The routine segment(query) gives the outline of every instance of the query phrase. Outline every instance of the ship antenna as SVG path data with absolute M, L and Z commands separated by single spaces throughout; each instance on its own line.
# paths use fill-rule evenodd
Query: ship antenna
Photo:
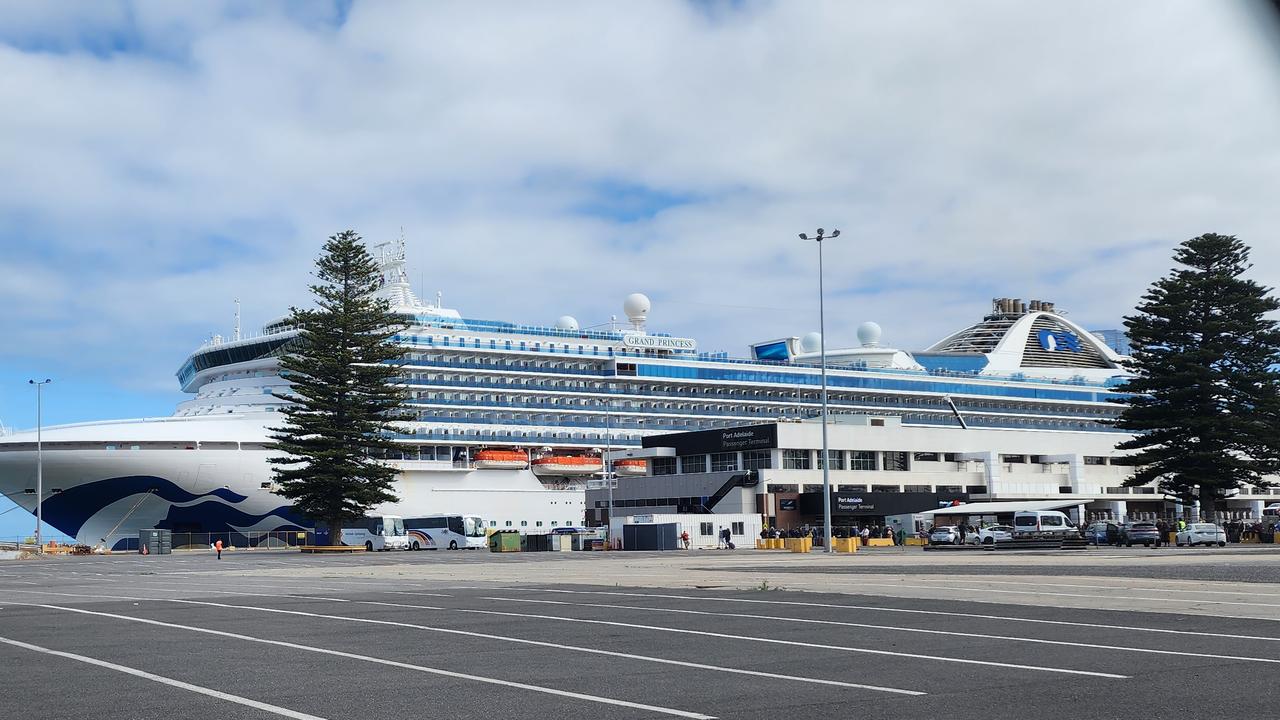
M 233 340 L 238 342 L 241 338 L 241 315 L 240 302 L 238 298 L 234 300 L 236 309 L 235 312 L 235 321 L 233 335 Z

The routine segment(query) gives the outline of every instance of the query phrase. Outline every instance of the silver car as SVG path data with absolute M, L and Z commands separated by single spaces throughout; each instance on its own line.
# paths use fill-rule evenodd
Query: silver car
M 1176 534 L 1175 541 L 1178 546 L 1212 545 L 1216 544 L 1220 547 L 1227 545 L 1227 537 L 1225 531 L 1217 525 L 1212 523 L 1194 523 L 1189 525 L 1184 529 Z

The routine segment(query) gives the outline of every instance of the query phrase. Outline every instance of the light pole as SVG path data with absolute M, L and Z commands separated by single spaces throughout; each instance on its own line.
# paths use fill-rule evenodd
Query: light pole
M 606 549 L 612 549 L 613 489 L 613 480 L 611 470 L 611 399 L 608 395 L 610 384 L 605 382 L 605 388 L 606 393 L 605 402 L 606 447 L 604 456 L 602 460 L 602 468 L 607 488 L 607 502 L 608 508 L 606 530 Z
M 29 380 L 29 384 L 35 386 L 37 391 L 37 485 L 36 492 L 37 496 L 36 511 L 37 522 L 35 533 L 37 553 L 43 553 L 42 532 L 42 501 L 43 497 L 42 466 L 42 389 L 44 385 L 48 384 L 52 381 L 47 378 L 42 381 Z
M 824 237 L 824 230 L 820 227 L 816 232 L 816 237 L 811 238 L 803 232 L 798 236 L 803 240 L 815 239 L 818 246 L 819 270 L 820 347 L 821 385 L 822 464 L 823 480 L 824 552 L 833 553 L 832 540 L 831 497 L 829 468 L 830 460 L 828 445 L 828 401 L 825 347 L 825 328 L 822 243 L 824 239 L 834 239 L 840 235 L 839 229 L 833 229 L 831 235 Z

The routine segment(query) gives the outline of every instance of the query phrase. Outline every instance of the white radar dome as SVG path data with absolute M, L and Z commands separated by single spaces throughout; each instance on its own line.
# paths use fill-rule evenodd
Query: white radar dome
M 882 333 L 881 327 L 875 322 L 865 322 L 858 327 L 856 332 L 859 341 L 862 346 L 869 347 L 874 347 L 878 346 Z
M 650 299 L 645 295 L 640 293 L 634 293 L 627 296 L 624 301 L 623 306 L 624 313 L 632 323 L 641 324 L 647 319 L 647 315 L 651 307 Z
M 801 351 L 808 353 L 820 352 L 822 344 L 822 337 L 820 333 L 816 332 L 810 332 L 802 337 L 800 341 Z
M 555 328 L 559 330 L 570 331 L 576 331 L 580 329 L 578 321 L 572 316 L 565 315 L 558 318 L 555 324 Z

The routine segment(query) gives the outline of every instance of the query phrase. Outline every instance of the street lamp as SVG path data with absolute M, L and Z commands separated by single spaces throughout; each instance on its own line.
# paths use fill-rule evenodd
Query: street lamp
M 824 237 L 824 230 L 820 227 L 816 232 L 816 237 L 810 238 L 805 232 L 798 235 L 801 240 L 816 240 L 818 247 L 819 269 L 820 345 L 821 382 L 822 465 L 823 481 L 824 552 L 833 553 L 832 540 L 831 495 L 829 469 L 830 459 L 828 447 L 828 401 L 825 346 L 825 329 L 822 240 L 833 239 L 840 235 L 840 231 L 835 228 L 829 236 Z
M 37 495 L 36 512 L 37 521 L 35 534 L 37 549 L 37 553 L 43 553 L 42 532 L 42 501 L 43 497 L 42 468 L 42 387 L 52 381 L 47 378 L 42 381 L 29 380 L 29 384 L 35 386 L 37 391 L 37 486 L 36 491 Z
M 611 444 L 612 439 L 611 416 L 611 398 L 605 397 L 605 406 L 606 448 L 602 464 L 602 468 L 608 491 L 608 517 L 606 529 L 606 541 L 612 546 L 612 534 L 611 530 L 613 514 L 613 483 L 611 475 L 611 460 L 610 456 L 612 451 Z M 608 387 L 606 383 L 606 392 Z

